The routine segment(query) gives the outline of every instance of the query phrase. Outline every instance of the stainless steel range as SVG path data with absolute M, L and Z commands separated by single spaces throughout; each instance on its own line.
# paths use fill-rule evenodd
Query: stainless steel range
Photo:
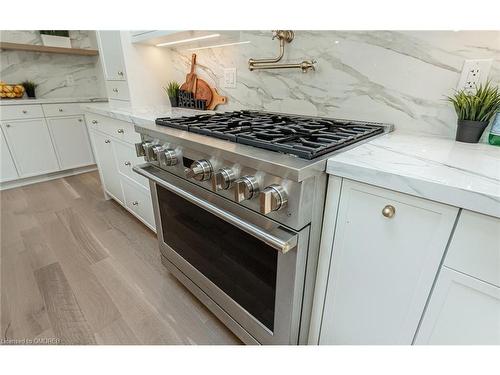
M 238 111 L 173 118 L 160 118 L 152 125 L 135 125 L 136 131 L 141 133 L 142 142 L 136 145 L 137 155 L 145 157 L 146 164 L 135 166 L 133 170 L 149 179 L 162 262 L 175 276 L 239 337 L 246 343 L 277 344 L 306 343 L 310 316 L 327 180 L 325 172 L 326 160 L 335 152 L 392 129 L 391 125 L 249 111 Z

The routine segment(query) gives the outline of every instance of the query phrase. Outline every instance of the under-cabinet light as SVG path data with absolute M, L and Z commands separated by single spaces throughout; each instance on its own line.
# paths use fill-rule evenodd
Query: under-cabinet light
M 178 44 L 190 42 L 200 40 L 208 39 L 218 37 L 221 35 L 219 34 L 209 34 L 209 35 L 197 37 L 186 39 L 179 40 L 170 42 L 168 42 L 157 44 L 155 45 L 158 47 L 168 46 Z
M 199 47 L 188 49 L 188 51 L 202 50 L 205 49 L 216 48 L 229 46 L 236 45 L 252 43 L 249 41 L 243 41 L 241 42 L 236 42 L 223 44 L 208 46 L 203 47 Z

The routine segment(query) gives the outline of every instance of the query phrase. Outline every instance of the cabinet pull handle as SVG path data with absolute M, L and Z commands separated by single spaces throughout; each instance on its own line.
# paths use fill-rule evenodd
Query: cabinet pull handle
M 63 112 L 63 109 L 61 108 L 57 109 L 60 111 L 58 112 Z
M 105 143 L 108 144 L 111 142 L 108 138 L 106 141 L 105 139 Z
M 130 161 L 126 161 L 124 164 L 126 165 L 124 166 L 130 166 L 131 164 L 131 162 Z
M 92 120 L 92 124 L 96 124 L 99 122 L 96 120 Z
M 118 128 L 117 133 L 122 134 L 124 134 L 124 129 L 119 129 Z
M 132 205 L 136 206 L 140 204 L 139 203 L 138 201 L 134 201 L 133 203 L 132 201 Z
M 395 207 L 391 205 L 387 205 L 383 208 L 382 213 L 382 215 L 387 218 L 392 218 L 395 214 Z
M 27 113 L 27 110 L 22 110 L 22 113 L 25 114 Z

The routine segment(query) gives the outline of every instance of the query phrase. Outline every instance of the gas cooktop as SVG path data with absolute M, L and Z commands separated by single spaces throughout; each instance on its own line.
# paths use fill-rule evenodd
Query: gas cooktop
M 187 131 L 269 150 L 293 155 L 306 159 L 313 159 L 330 152 L 335 151 L 362 140 L 384 132 L 385 125 L 380 123 L 345 120 L 270 113 L 264 112 L 243 110 L 238 111 L 210 114 L 203 114 L 192 116 L 176 118 L 157 118 L 155 124 Z

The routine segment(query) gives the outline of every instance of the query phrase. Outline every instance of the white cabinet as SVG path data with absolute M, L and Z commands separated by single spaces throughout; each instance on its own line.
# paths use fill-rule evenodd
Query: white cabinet
M 124 203 L 124 198 L 120 180 L 120 175 L 117 166 L 112 143 L 114 141 L 107 135 L 96 131 L 92 131 L 92 135 L 94 138 L 94 146 L 99 167 L 103 181 L 102 181 L 105 189 L 111 196 L 122 204 Z
M 12 158 L 2 130 L 0 128 L 0 135 L 1 141 L 0 145 L 1 149 L 0 151 L 1 153 L 0 178 L 0 182 L 4 182 L 16 179 L 19 177 L 14 163 Z
M 75 168 L 92 164 L 94 163 L 94 159 L 90 143 L 86 126 L 84 121 L 83 116 L 74 116 L 70 117 L 58 117 L 47 119 L 48 125 L 50 130 L 61 169 Z
M 500 345 L 500 288 L 443 266 L 416 339 L 416 344 L 462 344 L 466 345 L 489 344 Z
M 19 173 L 21 177 L 26 177 L 58 171 L 59 167 L 53 145 L 45 119 L 39 118 L 40 119 L 22 120 L 15 120 L 2 123 L 2 126 Z
M 344 179 L 342 187 L 335 229 L 325 224 L 326 230 L 335 230 L 329 274 L 324 305 L 319 343 L 324 344 L 411 344 L 415 334 L 456 218 L 458 212 L 457 208 L 372 186 Z M 335 220 L 327 215 L 324 220 Z M 395 214 L 390 218 L 393 208 Z
M 112 31 L 98 31 L 97 33 L 100 50 L 100 57 L 101 57 L 104 70 L 105 80 L 126 80 L 126 75 L 122 47 L 120 31 L 114 30 Z

